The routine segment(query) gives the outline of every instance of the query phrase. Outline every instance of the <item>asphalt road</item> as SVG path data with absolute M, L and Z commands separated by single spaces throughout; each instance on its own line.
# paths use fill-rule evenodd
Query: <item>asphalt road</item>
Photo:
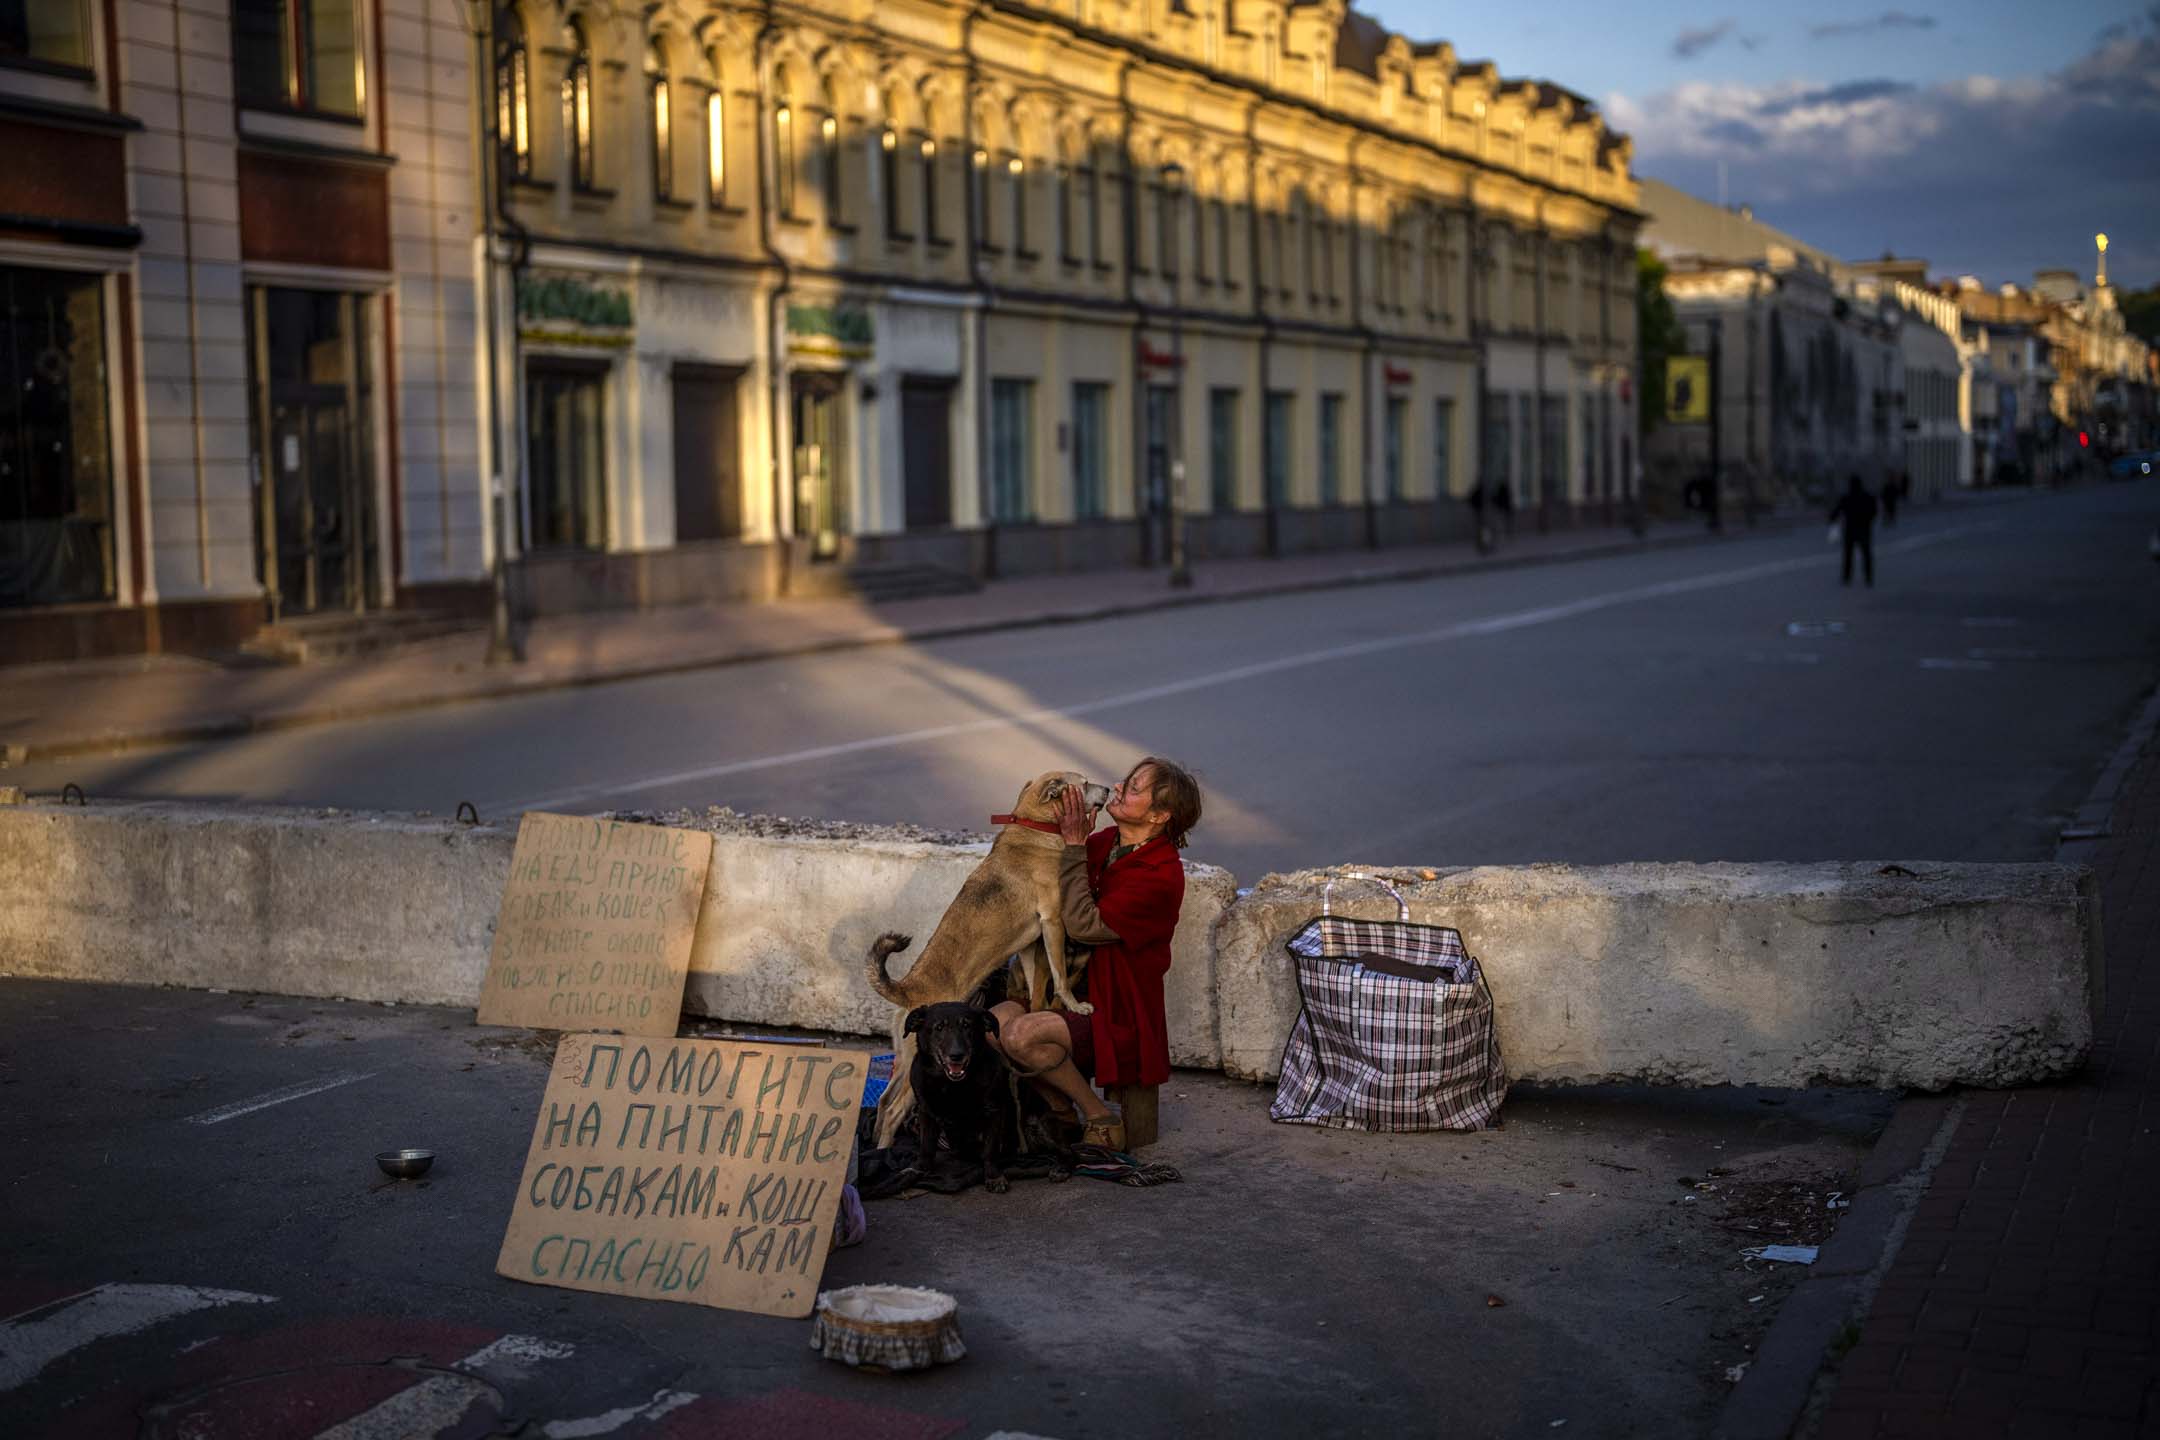
M 1273 598 L 1094 623 L 804 657 L 156 751 L 28 765 L 9 779 L 40 791 L 74 779 L 98 795 L 205 796 L 445 813 L 469 798 L 486 814 L 725 805 L 744 811 L 981 830 L 1034 772 L 1067 765 L 1109 780 L 1151 750 L 1183 759 L 1203 776 L 1209 811 L 1190 852 L 1241 876 L 1344 861 L 1411 865 L 1570 860 L 2043 859 L 2160 667 L 2160 576 L 2144 550 L 2157 502 L 2149 487 L 2113 487 L 1910 509 L 1878 538 L 1878 587 L 1842 589 L 1819 530 L 1434 581 Z
M 957 1296 L 968 1357 L 926 1375 L 861 1375 L 811 1354 L 808 1322 L 525 1284 L 494 1274 L 544 1084 L 552 1037 L 476 1026 L 466 1011 L 0 979 L 0 1199 L 8 1245 L 0 1276 L 0 1434 L 23 1440 L 406 1440 L 410 1437 L 845 1437 L 849 1440 L 1366 1435 L 1661 1437 L 1704 1434 L 1801 1269 L 1745 1259 L 1747 1246 L 1818 1241 L 1893 1097 L 1865 1092 L 1516 1090 L 1501 1129 L 1474 1134 L 1355 1135 L 1269 1123 L 1266 1090 L 1181 1071 L 1164 1090 L 1164 1137 L 1144 1158 L 1176 1165 L 1181 1183 L 1135 1189 L 1084 1178 L 871 1203 L 865 1243 L 833 1253 L 822 1284 L 923 1283 Z M 369 1157 L 408 1144 L 440 1153 L 424 1182 L 387 1182 Z

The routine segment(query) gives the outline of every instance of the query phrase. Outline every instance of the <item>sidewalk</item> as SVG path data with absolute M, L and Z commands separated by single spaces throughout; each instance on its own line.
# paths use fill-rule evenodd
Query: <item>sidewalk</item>
M 543 620 L 529 627 L 525 663 L 489 668 L 485 629 L 425 642 L 369 658 L 308 666 L 226 665 L 201 657 L 158 656 L 0 668 L 0 764 L 177 743 L 816 652 L 1094 619 L 1158 609 L 1621 554 L 1711 540 L 1700 517 L 1654 524 L 1640 541 L 1620 525 L 1538 534 L 1527 520 L 1488 557 L 1467 544 L 1199 563 L 1190 590 L 1171 591 L 1162 568 L 998 580 L 976 594 L 873 604 L 851 599 L 613 611 Z M 1735 517 L 1725 534 L 1737 538 L 1815 521 L 1808 510 L 1762 518 L 1752 530 Z
M 2160 745 L 2151 736 L 2159 701 L 2146 712 L 2102 836 L 2068 843 L 2062 858 L 2091 862 L 2101 888 L 2106 990 L 2090 1066 L 2073 1082 L 2006 1092 L 1967 1092 L 1954 1101 L 1963 1108 L 1852 1349 L 1844 1356 L 1814 1440 L 1899 1436 L 2013 1437 L 2160 1436 L 2160 1136 L 2160 968 L 2151 963 L 2160 942 Z

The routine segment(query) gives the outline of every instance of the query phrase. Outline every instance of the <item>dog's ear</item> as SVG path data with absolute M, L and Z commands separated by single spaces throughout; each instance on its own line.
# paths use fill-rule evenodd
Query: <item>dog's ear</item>
M 988 1034 L 999 1034 L 999 1021 L 993 1009 L 984 1008 L 978 1011 L 984 1031 Z
M 1040 799 L 1046 803 L 1053 803 L 1059 800 L 1066 787 L 1066 782 L 1060 777 L 1052 777 L 1045 782 L 1040 791 Z
M 919 1031 L 927 1021 L 927 1006 L 918 1006 L 909 1012 L 904 1023 L 903 1034 L 913 1034 Z

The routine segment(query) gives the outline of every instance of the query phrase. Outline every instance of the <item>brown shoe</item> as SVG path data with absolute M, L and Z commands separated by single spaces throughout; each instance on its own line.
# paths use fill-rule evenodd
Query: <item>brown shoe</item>
M 1081 1138 L 1080 1144 L 1093 1145 L 1121 1152 L 1125 1149 L 1126 1135 L 1121 1112 L 1114 1107 L 1106 1115 L 1088 1120 Z

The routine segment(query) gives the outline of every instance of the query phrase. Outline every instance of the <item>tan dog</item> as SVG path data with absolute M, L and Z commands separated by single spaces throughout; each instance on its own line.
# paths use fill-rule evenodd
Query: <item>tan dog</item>
M 1039 775 L 1021 791 L 1006 826 L 950 904 L 921 955 L 904 979 L 895 982 L 887 972 L 888 958 L 911 944 L 911 937 L 889 932 L 875 940 L 867 957 L 867 974 L 873 989 L 902 1010 L 943 1001 L 965 1000 L 1012 955 L 1020 954 L 1027 977 L 1031 1009 L 1040 1009 L 1047 998 L 1045 980 L 1064 1009 L 1086 1016 L 1094 1008 L 1073 996 L 1066 960 L 1060 882 L 1063 841 L 1056 829 L 1061 797 L 1068 788 L 1078 785 L 1091 814 L 1109 799 L 1110 789 L 1066 770 Z
M 1072 995 L 1066 962 L 1060 881 L 1063 841 L 1056 827 L 1062 797 L 1068 788 L 1079 785 L 1091 816 L 1110 798 L 1110 789 L 1067 770 L 1043 773 L 1023 788 L 1011 814 L 1014 823 L 1005 822 L 989 853 L 964 882 L 909 974 L 896 982 L 887 972 L 888 958 L 909 946 L 912 937 L 888 932 L 874 941 L 865 960 L 870 985 L 904 1014 L 921 1005 L 968 999 L 1012 955 L 1021 953 L 1033 1009 L 1042 1008 L 1047 980 L 1062 1004 L 1076 1013 L 1089 1014 L 1093 1008 Z M 898 1014 L 895 1020 L 896 1079 L 881 1101 L 876 1143 L 889 1147 L 914 1100 L 908 1080 L 915 1041 L 901 1032 Z

